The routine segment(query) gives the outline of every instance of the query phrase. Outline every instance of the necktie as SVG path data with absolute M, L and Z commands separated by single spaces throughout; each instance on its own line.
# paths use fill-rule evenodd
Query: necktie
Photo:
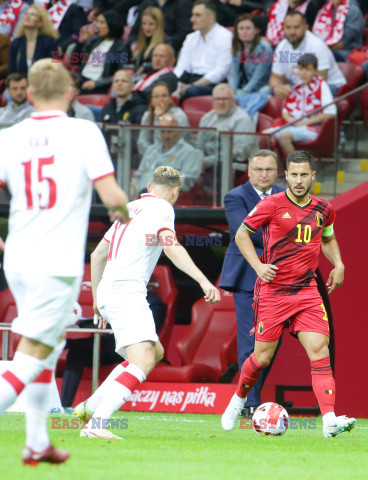
M 261 199 L 263 199 L 268 196 L 269 196 L 269 194 L 264 192 L 263 194 L 262 192 L 262 196 Z

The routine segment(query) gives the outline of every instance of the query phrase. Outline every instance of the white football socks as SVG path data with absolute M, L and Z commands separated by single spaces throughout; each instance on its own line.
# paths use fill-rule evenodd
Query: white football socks
M 86 400 L 87 408 L 93 412 L 95 412 L 102 400 L 109 386 L 115 379 L 120 374 L 125 371 L 125 369 L 122 364 L 118 364 L 112 371 L 96 391 Z
M 24 387 L 35 379 L 45 367 L 45 359 L 41 359 L 25 354 L 22 352 L 17 351 L 14 356 L 13 360 L 9 369 L 3 373 L 0 377 L 0 415 L 6 411 L 15 401 L 17 397 Z
M 111 418 L 114 412 L 120 408 L 130 397 L 132 394 L 132 390 L 122 383 L 115 380 L 107 385 L 106 391 L 103 399 L 87 425 L 87 429 L 99 428 L 103 428 L 103 422 Z M 125 372 L 129 374 L 130 378 L 135 377 L 137 386 L 146 379 L 146 375 L 140 368 L 133 364 L 129 364 L 125 370 Z

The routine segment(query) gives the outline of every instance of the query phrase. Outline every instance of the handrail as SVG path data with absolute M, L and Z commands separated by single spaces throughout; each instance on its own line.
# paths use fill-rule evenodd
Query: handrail
M 67 333 L 92 333 L 94 337 L 93 340 L 93 348 L 92 371 L 92 394 L 98 387 L 99 362 L 100 350 L 100 335 L 104 333 L 110 333 L 114 332 L 110 329 L 86 328 L 70 327 L 64 330 Z M 11 331 L 11 323 L 0 323 L 0 331 L 3 331 L 2 348 L 2 360 L 8 360 L 8 347 L 9 331 Z

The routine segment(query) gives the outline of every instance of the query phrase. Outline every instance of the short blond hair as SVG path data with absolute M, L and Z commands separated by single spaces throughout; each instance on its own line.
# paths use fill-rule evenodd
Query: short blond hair
M 172 167 L 166 166 L 161 166 L 156 168 L 153 174 L 152 182 L 151 183 L 156 186 L 165 186 L 169 188 L 179 187 L 180 188 L 185 177 L 177 170 Z
M 35 9 L 40 18 L 42 23 L 38 30 L 38 35 L 43 34 L 51 37 L 55 39 L 55 40 L 59 37 L 59 33 L 54 27 L 47 10 L 40 6 L 33 4 L 29 8 Z M 19 27 L 16 33 L 17 38 L 25 35 L 25 28 L 23 23 L 23 19 L 22 19 Z
M 28 74 L 29 87 L 33 95 L 36 100 L 47 100 L 45 101 L 60 99 L 64 97 L 69 86 L 73 85 L 74 83 L 70 74 L 66 68 L 59 61 L 48 58 L 36 61 L 31 67 Z

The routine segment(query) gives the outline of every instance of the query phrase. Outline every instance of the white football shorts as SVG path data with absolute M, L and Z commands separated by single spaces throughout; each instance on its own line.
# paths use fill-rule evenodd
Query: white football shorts
M 152 312 L 146 299 L 147 291 L 145 284 L 143 282 L 127 281 L 117 281 L 112 284 L 101 281 L 97 289 L 97 302 L 98 308 L 103 318 L 109 322 L 114 332 L 116 344 L 116 352 L 126 359 L 126 353 L 124 347 L 145 341 L 150 341 L 157 342 L 158 338 L 153 317 Z
M 12 272 L 5 272 L 7 281 L 17 305 L 18 317 L 12 322 L 12 332 L 19 334 L 52 347 L 58 345 L 66 327 L 70 321 L 71 313 L 78 298 L 81 284 L 81 277 L 62 277 L 48 276 L 33 274 L 24 274 Z

